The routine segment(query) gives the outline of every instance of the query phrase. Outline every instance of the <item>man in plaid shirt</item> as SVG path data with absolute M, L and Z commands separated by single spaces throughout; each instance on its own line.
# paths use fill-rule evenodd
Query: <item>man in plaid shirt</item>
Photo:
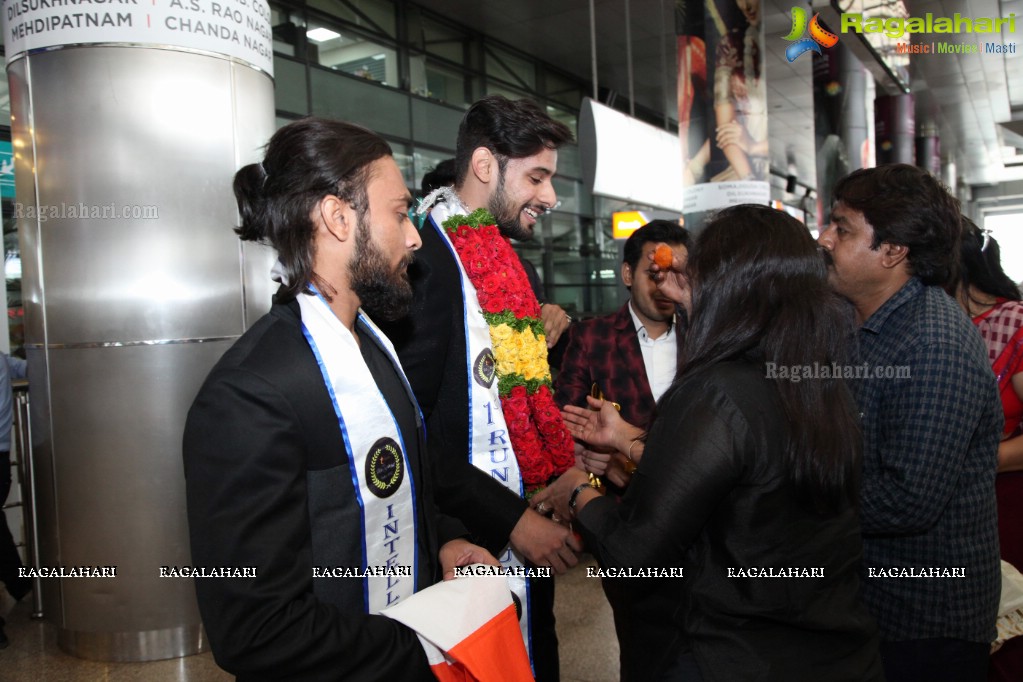
M 863 598 L 880 624 L 882 657 L 888 682 L 907 680 L 985 681 L 989 644 L 994 637 L 1000 586 L 999 554 L 994 489 L 997 449 L 1003 418 L 995 383 L 981 338 L 968 318 L 942 288 L 953 273 L 960 240 L 960 205 L 931 175 L 910 165 L 893 165 L 853 172 L 836 185 L 832 221 L 819 237 L 834 288 L 853 303 L 857 319 L 858 360 L 850 384 L 861 410 L 864 444 L 861 514 L 864 541 Z

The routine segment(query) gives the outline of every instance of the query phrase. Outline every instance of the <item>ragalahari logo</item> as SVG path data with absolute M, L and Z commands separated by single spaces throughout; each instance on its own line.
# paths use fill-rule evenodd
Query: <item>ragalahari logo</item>
M 791 11 L 792 21 L 792 27 L 789 35 L 783 38 L 789 41 L 796 41 L 786 49 L 786 57 L 790 63 L 804 53 L 811 50 L 822 55 L 821 47 L 830 48 L 837 44 L 839 39 L 837 35 L 823 28 L 819 23 L 819 14 L 815 14 L 811 21 L 807 21 L 808 14 L 805 8 L 799 7 L 793 7 Z M 809 38 L 802 37 L 809 30 Z

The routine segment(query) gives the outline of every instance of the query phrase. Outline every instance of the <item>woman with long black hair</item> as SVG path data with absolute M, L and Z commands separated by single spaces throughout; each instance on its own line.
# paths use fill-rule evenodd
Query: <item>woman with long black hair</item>
M 745 205 L 724 210 L 702 231 L 689 257 L 686 273 L 666 273 L 689 289 L 679 299 L 691 314 L 680 373 L 661 401 L 639 467 L 621 505 L 600 496 L 580 470 L 572 469 L 534 499 L 554 506 L 559 516 L 570 515 L 604 570 L 649 571 L 664 578 L 664 606 L 678 627 L 677 646 L 670 651 L 651 651 L 652 680 L 882 680 L 876 626 L 858 598 L 861 543 L 856 510 L 861 450 L 856 410 L 842 378 L 851 323 L 845 306 L 828 285 L 826 269 L 806 228 L 786 214 L 763 206 Z M 623 445 L 614 408 L 605 405 L 591 417 L 576 409 L 575 433 L 619 448 Z M 681 568 L 682 577 L 671 577 L 666 568 Z

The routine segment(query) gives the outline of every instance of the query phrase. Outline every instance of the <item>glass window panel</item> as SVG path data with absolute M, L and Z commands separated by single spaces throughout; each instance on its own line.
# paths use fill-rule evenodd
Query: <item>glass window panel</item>
M 321 10 L 332 16 L 337 17 L 351 24 L 375 33 L 396 39 L 396 11 L 393 3 L 386 0 L 308 0 L 309 7 Z
M 356 33 L 311 22 L 308 35 L 311 44 L 310 56 L 321 65 L 392 87 L 399 86 L 397 55 L 395 50 Z
M 410 7 L 408 11 L 408 36 L 410 44 L 428 53 L 471 68 L 475 65 L 470 62 L 474 59 L 473 51 L 466 49 L 473 39 L 471 35 L 425 16 L 418 8 Z
M 564 123 L 571 130 L 573 137 L 577 137 L 578 118 L 575 113 L 556 107 L 548 105 L 546 108 L 547 113 L 554 119 Z
M 458 106 L 465 106 L 471 103 L 466 96 L 466 74 L 455 69 L 446 67 L 428 61 L 424 55 L 410 55 L 410 80 L 412 93 Z
M 405 183 L 411 190 L 418 186 L 414 184 L 414 156 L 409 145 L 389 142 L 393 152 L 393 156 L 402 174 Z
M 381 134 L 406 139 L 411 137 L 408 101 L 407 95 L 391 89 L 379 87 L 371 83 L 315 67 L 310 69 L 312 101 L 312 113 L 357 123 Z
M 558 74 L 547 71 L 545 73 L 545 94 L 548 99 L 559 103 L 566 106 L 571 109 L 576 109 L 580 108 L 583 96 L 583 92 L 580 85 L 577 81 L 573 81 Z
M 305 65 L 276 55 L 274 59 L 275 79 L 275 100 L 277 109 L 301 115 L 307 114 L 308 110 Z
M 458 128 L 463 116 L 462 110 L 435 103 L 412 98 L 412 118 L 414 134 L 412 138 L 434 146 L 454 148 L 456 141 Z
M 558 160 L 558 176 L 565 178 L 581 178 L 582 176 L 579 149 L 577 144 L 565 144 L 559 149 Z
M 424 40 L 425 34 L 423 23 L 424 19 L 422 11 L 418 6 L 412 5 L 407 5 L 405 11 L 407 38 L 409 47 L 420 50 L 425 50 Z
M 457 63 L 465 63 L 468 55 L 469 60 L 473 59 L 472 51 L 467 49 L 467 44 L 470 40 L 467 36 L 432 22 L 426 21 L 424 35 L 424 49 L 431 54 L 444 58 Z
M 485 46 L 486 58 L 485 69 L 488 76 L 498 78 L 520 87 L 535 91 L 536 87 L 536 76 L 534 63 L 493 46 Z
M 426 75 L 426 61 L 424 55 L 411 54 L 409 57 L 409 83 L 411 92 L 422 97 L 434 97 L 430 91 Z
M 305 35 L 305 22 L 301 15 L 286 8 L 271 3 L 271 21 L 274 51 L 285 55 L 301 57 L 306 44 Z
M 560 172 L 552 181 L 560 205 L 556 211 L 570 213 L 579 213 L 579 194 L 582 188 L 582 184 L 572 179 L 561 177 Z M 559 153 L 559 172 L 560 170 L 560 155 Z
M 488 80 L 486 84 L 486 95 L 498 94 L 513 100 L 524 98 L 529 98 L 536 99 L 522 91 L 513 89 L 497 83 Z
M 587 316 L 612 312 L 621 305 L 618 290 L 618 272 L 619 266 L 617 248 L 612 239 L 603 237 L 603 222 L 608 224 L 606 231 L 610 232 L 610 221 L 596 221 L 577 215 L 554 213 L 552 217 L 551 259 L 553 263 L 553 283 L 552 300 L 566 307 L 570 306 L 581 315 Z
M 467 92 L 465 75 L 454 70 L 427 63 L 426 68 L 426 78 L 428 89 L 432 97 L 443 102 L 459 106 L 464 106 L 470 104 L 467 100 L 466 94 Z
M 418 190 L 421 189 L 423 176 L 434 169 L 440 162 L 454 157 L 454 152 L 443 152 L 420 148 L 416 148 L 413 154 L 415 166 L 415 171 L 414 188 Z

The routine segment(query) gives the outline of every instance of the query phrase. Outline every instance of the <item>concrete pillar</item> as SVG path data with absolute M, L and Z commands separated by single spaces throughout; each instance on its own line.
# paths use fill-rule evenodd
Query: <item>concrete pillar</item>
M 270 251 L 241 244 L 231 230 L 238 223 L 231 186 L 234 170 L 256 158 L 275 127 L 269 10 L 264 0 L 184 0 L 45 7 L 33 0 L 3 1 L 3 16 L 15 151 L 16 203 L 22 253 L 26 343 L 29 367 L 42 567 L 59 571 L 81 568 L 115 577 L 46 578 L 42 585 L 45 616 L 59 627 L 59 645 L 72 655 L 99 660 L 155 660 L 200 652 L 204 643 L 191 579 L 161 577 L 160 567 L 190 564 L 180 448 L 185 413 L 211 365 L 270 304 Z
M 912 94 L 884 96 L 875 98 L 875 128 L 877 163 L 881 165 L 893 163 L 915 164 L 915 117 L 914 98 Z
M 865 166 L 869 147 L 868 120 L 873 111 L 873 102 L 867 98 L 866 85 L 870 75 L 851 51 L 840 42 L 819 54 L 813 54 L 813 69 L 816 159 L 817 172 L 818 224 L 825 225 L 829 222 L 832 199 L 831 192 L 837 181 L 849 173 Z
M 915 164 L 919 167 L 925 169 L 937 178 L 941 179 L 942 163 L 940 147 L 940 138 L 936 124 L 929 123 L 921 126 L 920 134 L 915 138 Z

